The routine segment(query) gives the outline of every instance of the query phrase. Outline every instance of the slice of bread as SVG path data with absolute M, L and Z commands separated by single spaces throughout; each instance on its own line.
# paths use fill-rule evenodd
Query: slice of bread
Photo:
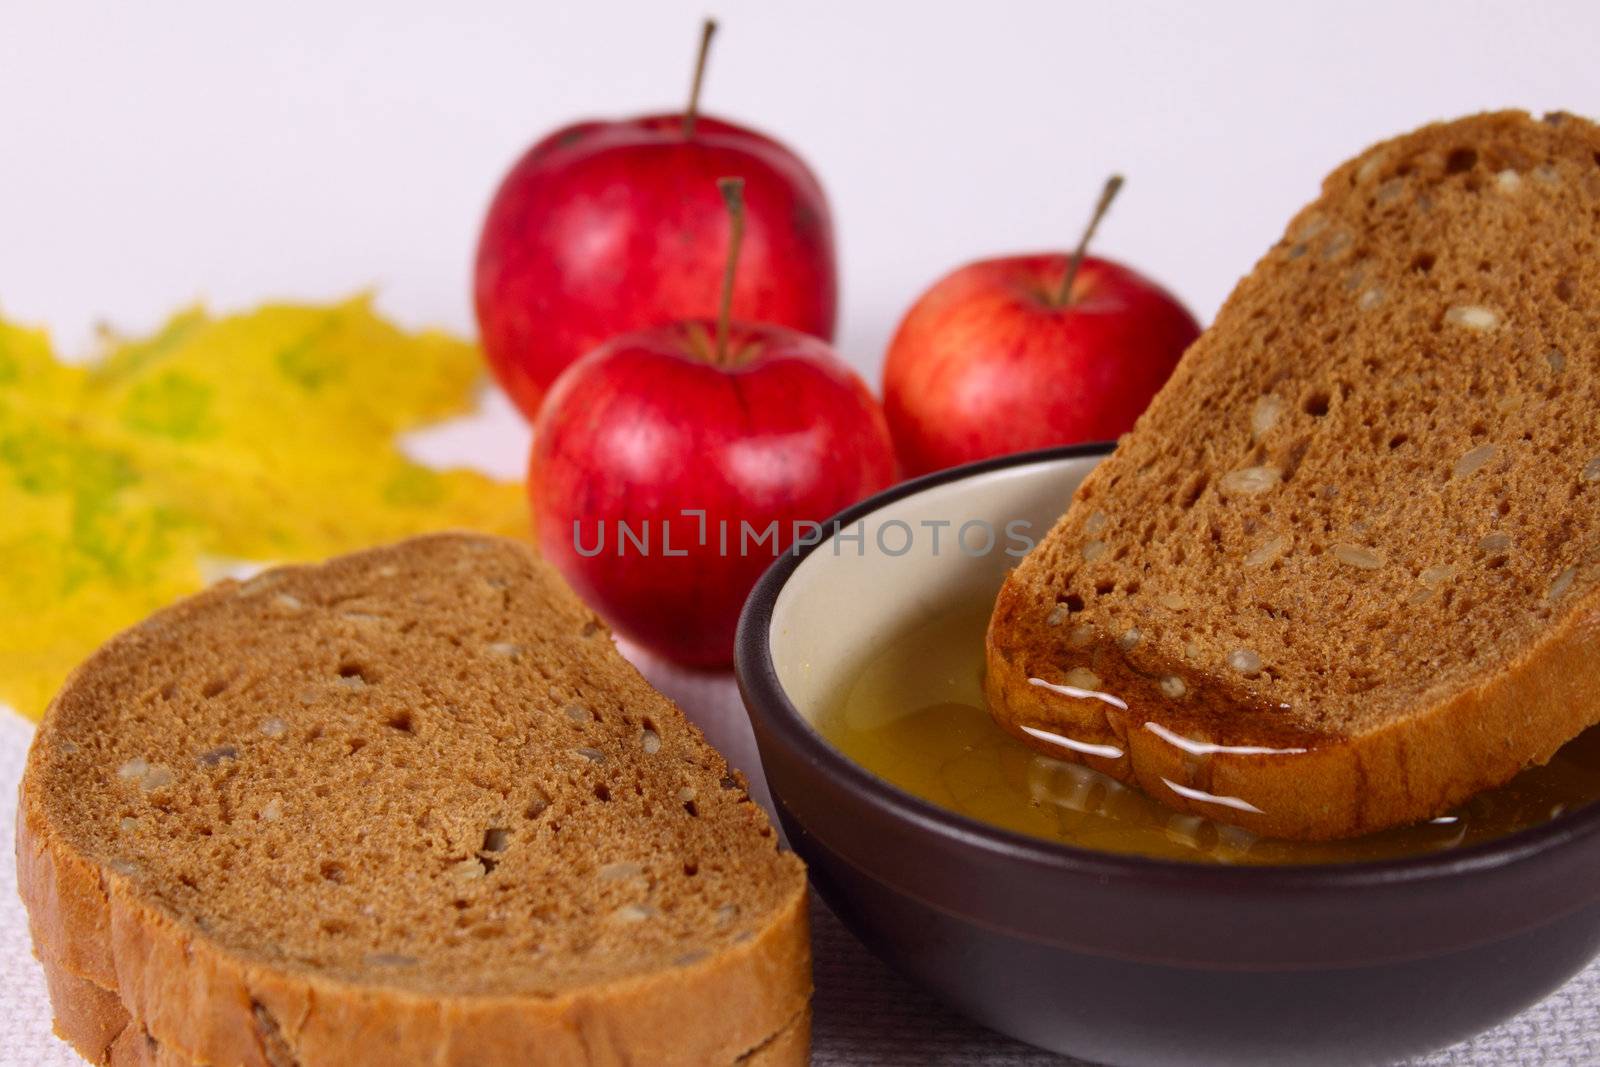
M 1574 116 L 1505 112 L 1429 126 L 1375 147 L 1338 168 L 1231 297 L 1130 434 L 1082 484 L 1065 516 L 1003 584 L 988 633 L 986 691 L 996 721 L 1040 752 L 1092 765 L 1178 808 L 1288 839 L 1334 839 L 1433 817 L 1549 756 L 1600 716 L 1600 128 Z
M 805 1062 L 810 975 L 804 872 L 735 775 L 692 725 L 618 655 L 604 627 L 528 547 L 506 540 L 448 533 L 210 588 L 112 639 L 71 676 L 38 730 L 23 781 L 17 838 L 19 883 L 62 1033 L 98 1062 L 316 1067 L 380 1062 L 440 1064 L 735 1064 L 757 1051 L 770 1063 Z

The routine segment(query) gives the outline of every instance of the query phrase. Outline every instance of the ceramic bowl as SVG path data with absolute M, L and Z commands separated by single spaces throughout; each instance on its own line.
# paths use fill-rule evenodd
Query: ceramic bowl
M 922 523 L 983 521 L 996 530 L 1021 520 L 1042 537 L 1107 446 L 1086 446 L 1022 455 L 934 474 L 873 497 L 834 520 L 847 535 L 789 553 L 762 578 L 744 610 L 737 645 L 737 671 L 775 806 L 791 844 L 809 865 L 815 888 L 848 926 L 880 957 L 973 1019 L 1037 1046 L 1108 1064 L 1383 1064 L 1455 1042 L 1505 1019 L 1558 987 L 1600 952 L 1600 804 L 1484 845 L 1384 862 L 1299 867 L 1229 867 L 1179 863 L 1089 851 L 993 828 L 904 793 L 845 757 L 820 736 L 813 722 L 881 640 L 961 597 L 993 594 L 1013 556 L 932 550 L 931 538 L 902 536 Z

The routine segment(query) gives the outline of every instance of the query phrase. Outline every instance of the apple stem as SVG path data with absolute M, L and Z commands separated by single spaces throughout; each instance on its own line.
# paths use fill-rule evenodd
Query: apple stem
M 698 115 L 699 101 L 711 43 L 717 28 L 716 19 L 706 18 L 703 23 L 701 35 L 688 104 L 683 117 L 683 135 L 687 139 L 693 136 Z
M 718 313 L 714 359 L 717 365 L 726 365 L 735 277 L 745 225 L 745 207 L 743 198 L 744 178 L 726 177 L 718 180 L 717 184 L 729 213 L 730 223 L 729 241 Z
M 1065 276 L 1053 302 L 1056 307 L 1066 306 L 1070 301 L 1073 285 L 1080 269 L 1088 247 L 1099 225 L 1124 182 L 1122 175 L 1114 174 L 1107 179 L 1091 218 L 1078 243 L 1069 261 Z

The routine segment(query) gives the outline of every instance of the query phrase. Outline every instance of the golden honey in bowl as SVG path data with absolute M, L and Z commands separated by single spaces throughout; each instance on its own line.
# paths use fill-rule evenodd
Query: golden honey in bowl
M 1526 770 L 1506 785 L 1481 794 L 1441 819 L 1348 840 L 1310 843 L 1270 839 L 1199 816 L 1179 813 L 1097 771 L 1037 754 L 992 724 L 982 696 L 983 641 L 992 603 L 979 600 L 954 604 L 894 637 L 874 652 L 818 719 L 820 732 L 845 755 L 888 782 L 947 809 L 999 827 L 1096 850 L 1196 862 L 1274 864 L 1354 862 L 1433 852 L 1481 842 L 1536 825 L 1600 797 L 1600 726 L 1565 745 L 1547 765 Z

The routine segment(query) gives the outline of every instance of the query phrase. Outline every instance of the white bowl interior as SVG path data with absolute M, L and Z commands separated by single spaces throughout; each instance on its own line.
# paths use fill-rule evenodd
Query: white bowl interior
M 1045 460 L 994 470 L 934 486 L 888 504 L 820 544 L 798 567 L 777 596 L 768 636 L 777 675 L 793 705 L 813 724 L 883 642 L 965 598 L 993 594 L 1028 545 L 1008 535 L 1008 528 L 1037 543 L 1065 510 L 1073 491 L 1101 456 Z M 984 553 L 985 530 L 993 531 L 994 545 Z M 958 533 L 971 522 L 963 545 L 957 543 Z

